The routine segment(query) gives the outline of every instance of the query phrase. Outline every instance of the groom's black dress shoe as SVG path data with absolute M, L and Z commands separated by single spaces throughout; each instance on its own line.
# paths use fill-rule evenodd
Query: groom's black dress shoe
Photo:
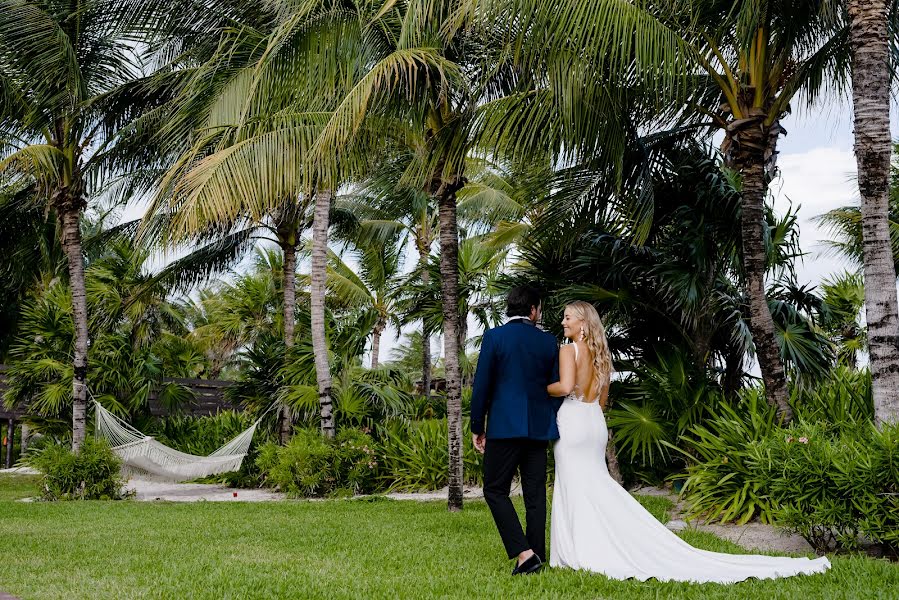
M 542 568 L 543 564 L 539 557 L 535 554 L 513 569 L 512 575 L 533 574 L 540 570 Z

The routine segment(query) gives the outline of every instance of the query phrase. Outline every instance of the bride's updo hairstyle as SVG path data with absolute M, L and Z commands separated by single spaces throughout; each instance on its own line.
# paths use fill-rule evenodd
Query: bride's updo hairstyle
M 583 322 L 582 340 L 590 350 L 593 357 L 594 373 L 598 383 L 602 384 L 604 378 L 610 376 L 613 371 L 612 362 L 604 327 L 596 310 L 592 304 L 582 301 L 576 301 L 567 305 L 566 309 L 571 310 L 575 317 Z

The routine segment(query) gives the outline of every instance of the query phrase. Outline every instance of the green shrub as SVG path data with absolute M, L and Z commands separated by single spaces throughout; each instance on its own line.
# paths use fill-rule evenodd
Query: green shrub
M 766 483 L 766 491 L 772 503 L 772 517 L 780 525 L 805 537 L 814 548 L 821 550 L 829 549 L 837 545 L 851 547 L 857 538 L 857 525 L 850 499 L 837 492 L 839 475 L 836 467 L 840 461 L 839 456 L 850 454 L 843 445 L 855 442 L 847 439 L 829 439 L 832 432 L 826 425 L 795 424 L 787 429 L 783 428 L 749 449 L 748 465 L 758 473 L 758 478 Z
M 120 475 L 121 461 L 111 450 L 106 441 L 87 437 L 79 453 L 73 453 L 68 446 L 53 444 L 27 456 L 27 464 L 44 473 L 40 481 L 41 499 L 49 501 L 62 500 L 98 500 L 121 499 L 126 496 L 122 492 L 125 481 Z
M 870 370 L 857 370 L 844 366 L 837 366 L 829 373 L 828 378 L 823 380 L 817 379 L 812 383 L 800 381 L 793 384 L 790 389 L 790 402 L 796 418 L 808 422 L 826 422 L 842 428 L 853 427 L 857 424 L 873 421 L 874 412 Z
M 189 416 L 172 416 L 161 420 L 148 430 L 147 434 L 153 436 L 161 443 L 180 451 L 198 456 L 207 456 L 248 428 L 255 419 L 249 414 L 228 410 L 214 415 L 201 417 Z M 256 435 L 260 435 L 262 431 L 257 431 Z
M 446 419 L 407 422 L 397 421 L 380 429 L 383 479 L 391 490 L 436 490 L 448 485 L 448 431 Z M 483 480 L 483 456 L 473 448 L 468 420 L 463 421 L 463 466 L 466 482 L 480 485 Z
M 765 487 L 766 482 L 747 461 L 751 454 L 753 445 L 778 430 L 775 419 L 775 413 L 758 390 L 748 390 L 736 408 L 721 404 L 715 416 L 702 425 L 693 426 L 681 440 L 690 463 L 685 476 L 678 476 L 674 479 L 685 479 L 682 493 L 690 506 L 689 513 L 690 518 L 700 516 L 710 521 L 719 520 L 723 522 L 735 521 L 742 524 L 755 517 L 766 523 L 772 521 L 771 506 Z
M 208 456 L 251 426 L 254 420 L 252 414 L 229 410 L 214 415 L 199 417 L 183 415 L 172 416 L 156 422 L 146 431 L 161 443 L 177 450 L 198 456 Z M 198 482 L 223 484 L 230 487 L 249 488 L 259 487 L 261 475 L 256 465 L 256 459 L 259 448 L 269 439 L 273 439 L 273 435 L 260 426 L 256 431 L 247 453 L 238 471 L 217 474 L 197 479 Z
M 899 426 L 886 427 L 880 432 L 870 424 L 853 431 L 840 431 L 835 425 L 796 423 L 752 448 L 749 462 L 767 484 L 775 521 L 789 530 L 801 534 L 816 550 L 849 549 L 857 546 L 859 533 L 894 550 L 899 547 Z
M 346 428 L 342 430 L 337 434 L 334 444 L 334 463 L 340 486 L 337 492 L 344 495 L 367 493 L 375 490 L 379 483 L 378 475 L 379 461 L 377 455 L 376 445 L 370 435 L 359 430 Z
M 368 434 L 355 429 L 344 429 L 332 440 L 327 440 L 316 430 L 299 430 L 287 445 L 282 447 L 270 442 L 261 446 L 255 463 L 266 484 L 280 489 L 289 495 L 299 497 L 326 496 L 342 496 L 376 491 L 378 480 L 378 464 L 374 442 Z

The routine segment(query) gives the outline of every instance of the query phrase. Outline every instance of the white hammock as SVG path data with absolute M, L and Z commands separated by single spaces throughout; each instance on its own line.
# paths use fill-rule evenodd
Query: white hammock
M 114 453 L 122 459 L 126 471 L 169 481 L 185 481 L 240 469 L 242 461 L 246 455 L 261 417 L 254 422 L 250 427 L 207 457 L 197 456 L 181 452 L 166 446 L 153 438 L 145 435 L 108 411 L 95 401 L 97 436 L 108 440 Z

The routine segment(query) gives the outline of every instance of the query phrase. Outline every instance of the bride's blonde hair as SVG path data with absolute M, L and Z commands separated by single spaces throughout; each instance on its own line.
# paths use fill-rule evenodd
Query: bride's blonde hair
M 582 340 L 590 351 L 593 358 L 593 364 L 594 372 L 597 382 L 601 387 L 604 383 L 604 378 L 610 376 L 613 371 L 611 356 L 604 327 L 596 309 L 592 304 L 582 301 L 576 301 L 567 305 L 566 309 L 571 310 L 574 316 L 583 321 Z

